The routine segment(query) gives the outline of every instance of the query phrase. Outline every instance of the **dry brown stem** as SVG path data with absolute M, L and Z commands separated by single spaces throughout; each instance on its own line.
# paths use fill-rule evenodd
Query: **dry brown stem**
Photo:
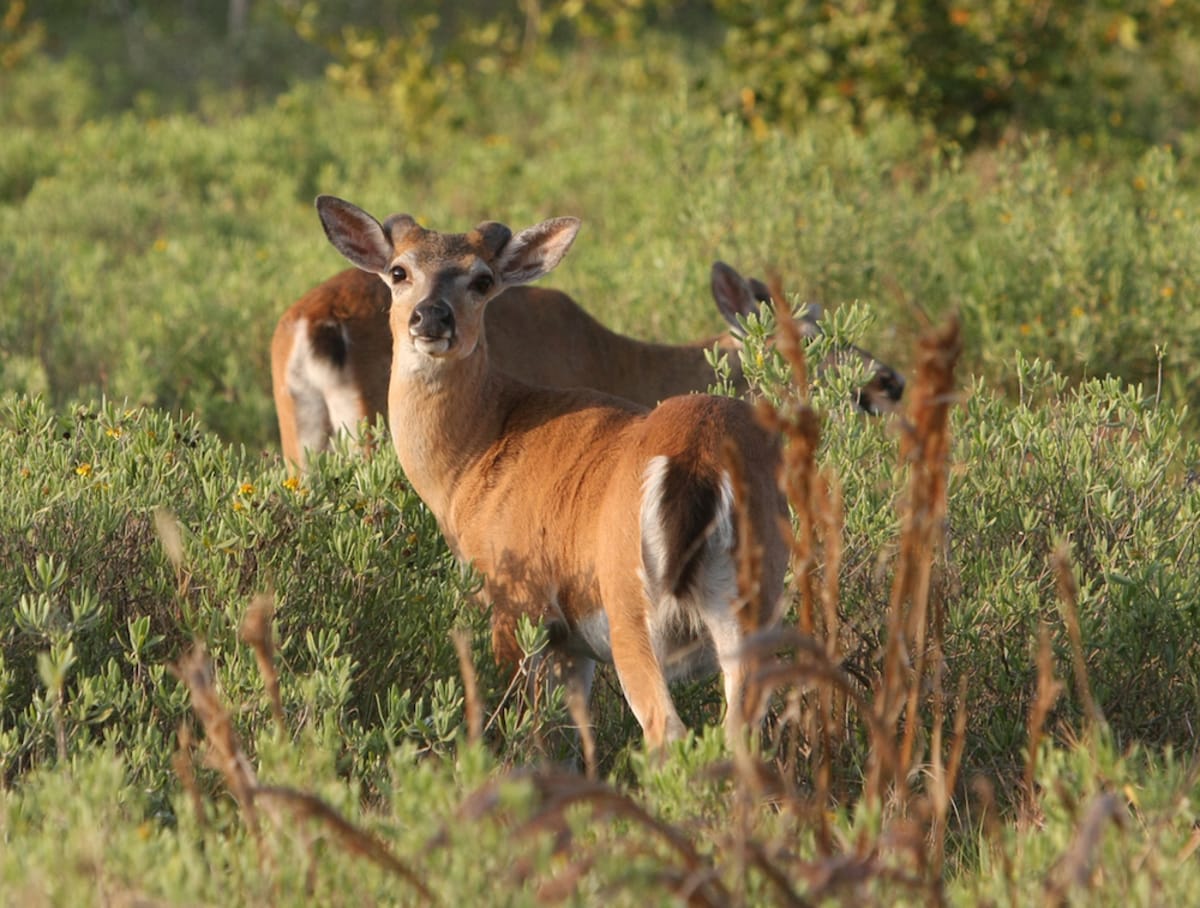
M 190 723 L 186 719 L 181 722 L 177 733 L 178 747 L 172 757 L 172 766 L 188 795 L 199 826 L 203 828 L 206 824 L 203 800 L 196 781 L 193 769 L 192 756 L 194 745 Z
M 1046 905 L 1056 907 L 1068 904 L 1070 889 L 1082 890 L 1090 888 L 1095 868 L 1101 837 L 1107 824 L 1111 821 L 1120 829 L 1124 829 L 1128 818 L 1126 805 L 1122 797 L 1115 793 L 1105 792 L 1092 799 L 1070 845 L 1045 883 Z
M 478 690 L 477 676 L 471 654 L 471 641 L 469 633 L 461 628 L 454 628 L 451 636 L 457 655 L 464 688 L 464 708 L 468 731 L 468 740 L 473 745 L 478 744 L 482 737 L 483 711 Z
M 197 643 L 170 669 L 189 689 L 193 710 L 202 723 L 208 748 L 207 762 L 220 772 L 237 801 L 256 840 L 261 844 L 260 828 L 254 800 L 256 780 L 254 771 L 242 750 L 230 717 L 217 695 L 212 664 L 202 643 Z
M 1072 568 L 1069 545 L 1065 541 L 1056 547 L 1052 555 L 1052 560 L 1057 582 L 1058 595 L 1068 633 L 1071 648 L 1072 662 L 1077 690 L 1088 722 L 1093 726 L 1103 724 L 1104 718 L 1092 694 L 1083 651 L 1082 634 L 1078 614 L 1078 588 Z
M 954 372 L 962 347 L 957 317 L 952 316 L 942 328 L 921 338 L 915 377 L 909 395 L 909 413 L 901 443 L 901 460 L 910 470 L 896 569 L 889 608 L 882 688 L 876 699 L 876 713 L 887 725 L 896 727 L 902 714 L 906 714 L 898 765 L 890 780 L 901 802 L 907 795 L 907 772 L 912 765 L 917 732 L 919 728 L 918 708 L 927 668 L 928 649 L 926 639 L 932 623 L 935 639 L 934 654 L 941 657 L 941 621 L 929 619 L 931 579 L 934 556 L 944 525 L 950 435 L 948 430 L 950 409 L 955 401 Z M 867 795 L 882 798 L 888 781 L 884 766 L 874 764 Z
M 240 627 L 240 638 L 252 649 L 270 701 L 273 718 L 280 735 L 286 737 L 287 729 L 281 698 L 279 677 L 275 664 L 275 653 L 272 626 L 274 614 L 274 600 L 270 594 L 260 593 L 255 596 L 247 610 Z
M 1049 626 L 1043 622 L 1039 629 L 1039 642 L 1037 658 L 1038 678 L 1037 689 L 1028 719 L 1028 753 L 1023 784 L 1026 802 L 1026 810 L 1032 813 L 1036 802 L 1035 782 L 1038 754 L 1046 720 L 1062 690 L 1062 684 L 1055 678 Z
M 394 856 L 384 844 L 371 834 L 353 825 L 321 799 L 312 794 L 281 786 L 258 786 L 254 793 L 261 799 L 274 802 L 284 807 L 301 820 L 315 821 L 332 833 L 345 852 L 367 859 L 411 885 L 428 903 L 436 902 L 435 897 L 411 868 Z

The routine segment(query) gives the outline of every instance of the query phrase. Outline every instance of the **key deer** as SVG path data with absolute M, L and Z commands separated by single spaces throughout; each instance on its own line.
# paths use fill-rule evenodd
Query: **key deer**
M 652 749 L 685 731 L 668 691 L 669 679 L 719 668 L 723 675 L 730 723 L 736 723 L 743 683 L 742 640 L 778 620 L 788 551 L 781 529 L 787 510 L 777 486 L 778 440 L 757 424 L 750 406 L 741 400 L 698 395 L 672 397 L 653 409 L 592 390 L 537 387 L 499 370 L 492 361 L 484 311 L 505 289 L 539 279 L 558 264 L 574 240 L 580 222 L 569 217 L 549 220 L 514 234 L 501 223 L 485 222 L 463 235 L 426 230 L 405 214 L 381 222 L 346 201 L 323 195 L 316 202 L 326 235 L 348 260 L 389 287 L 392 352 L 387 404 L 393 444 L 410 483 L 435 516 L 455 554 L 482 572 L 498 658 L 515 657 L 513 629 L 519 615 L 541 618 L 550 625 L 552 648 L 569 681 L 589 690 L 596 660 L 614 662 L 622 690 Z M 739 543 L 760 546 L 762 570 L 755 588 L 740 602 L 734 553 Z M 742 464 L 744 499 L 736 502 L 724 446 L 732 444 Z M 740 539 L 735 507 L 748 515 L 749 539 Z

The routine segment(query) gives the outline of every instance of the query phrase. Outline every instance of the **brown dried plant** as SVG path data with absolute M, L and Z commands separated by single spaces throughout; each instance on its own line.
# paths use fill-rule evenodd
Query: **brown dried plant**
M 1043 622 L 1039 629 L 1039 639 L 1037 657 L 1037 687 L 1035 696 L 1031 704 L 1027 724 L 1028 750 L 1023 783 L 1026 816 L 1032 816 L 1037 801 L 1035 788 L 1038 754 L 1047 719 L 1062 690 L 1062 683 L 1055 678 L 1049 626 Z
M 1087 672 L 1086 661 L 1083 651 L 1082 634 L 1078 613 L 1078 586 L 1073 573 L 1068 542 L 1063 541 L 1055 549 L 1051 558 L 1057 581 L 1058 596 L 1071 648 L 1072 662 L 1077 690 L 1086 718 L 1092 726 L 1104 724 L 1104 717 L 1093 696 Z
M 478 686 L 474 663 L 471 656 L 471 639 L 469 633 L 461 628 L 455 628 L 450 635 L 456 651 L 464 687 L 464 708 L 468 731 L 468 741 L 474 745 L 482 739 L 483 719 L 483 711 L 481 699 L 478 692 Z
M 274 615 L 274 601 L 272 595 L 261 593 L 254 597 L 241 623 L 240 638 L 251 647 L 255 654 L 257 664 L 270 700 L 273 718 L 281 737 L 288 733 L 281 699 L 279 677 L 276 669 L 272 623 Z
M 905 717 L 898 767 L 873 764 L 868 796 L 882 798 L 891 787 L 902 804 L 907 799 L 908 773 L 913 764 L 916 737 L 920 724 L 918 712 L 930 655 L 941 660 L 943 624 L 939 608 L 930 614 L 931 569 L 944 529 L 948 469 L 950 408 L 956 401 L 954 372 L 962 347 L 958 320 L 953 315 L 942 328 L 920 338 L 914 381 L 910 385 L 908 412 L 901 439 L 901 461 L 909 470 L 909 486 L 902 507 L 902 528 L 889 609 L 882 687 L 876 700 L 876 712 L 890 725 L 899 726 L 902 713 Z M 934 672 L 934 681 L 941 684 L 942 668 Z
M 595 821 L 618 820 L 630 823 L 632 832 L 604 845 L 618 850 L 629 875 L 609 882 L 615 891 L 627 891 L 627 884 L 650 882 L 667 888 L 675 898 L 693 905 L 726 906 L 736 903 L 732 892 L 724 884 L 711 858 L 699 851 L 686 831 L 655 817 L 631 797 L 602 782 L 593 781 L 568 771 L 545 769 L 534 772 L 517 771 L 487 781 L 463 800 L 452 823 L 459 824 L 491 818 L 509 825 L 511 839 L 529 839 L 550 835 L 556 854 L 568 862 L 556 877 L 538 886 L 539 900 L 551 903 L 575 899 L 578 882 L 593 868 L 601 856 L 587 847 L 579 848 L 567 814 L 581 807 L 589 809 Z M 514 782 L 528 783 L 534 796 L 530 814 L 521 820 L 506 814 L 501 790 Z M 529 885 L 535 872 L 531 861 L 519 861 L 512 867 L 512 884 L 523 887 Z M 449 822 L 430 841 L 427 850 L 443 847 L 450 840 Z
M 253 768 L 242 749 L 232 722 L 217 693 L 213 667 L 203 643 L 197 643 L 170 669 L 189 690 L 193 710 L 204 728 L 207 749 L 205 762 L 220 773 L 230 791 L 234 796 L 256 840 L 261 843 L 261 832 L 254 797 L 257 782 Z
M 189 689 L 193 710 L 204 728 L 207 749 L 206 762 L 220 772 L 237 802 L 258 847 L 260 866 L 269 874 L 270 864 L 258 811 L 259 801 L 286 809 L 300 819 L 315 822 L 328 831 L 345 851 L 367 859 L 404 880 L 428 903 L 437 902 L 432 893 L 415 873 L 374 836 L 355 826 L 315 795 L 287 787 L 260 785 L 249 759 L 243 750 L 229 714 L 217 694 L 214 669 L 203 644 L 198 642 L 170 669 Z M 203 819 L 202 807 L 191 771 L 190 753 L 190 730 L 180 730 L 180 750 L 174 763 L 184 785 L 192 795 L 198 816 Z M 260 639 L 258 643 L 267 652 L 273 652 L 273 644 Z M 269 616 L 265 619 L 266 637 L 270 637 Z M 256 626 L 251 635 L 262 629 Z
M 789 310 L 779 307 L 776 347 L 791 364 L 796 385 L 789 400 L 778 409 L 760 402 L 761 419 L 786 438 L 782 484 L 797 519 L 792 563 L 799 602 L 797 628 L 759 636 L 752 645 L 791 651 L 790 660 L 769 662 L 760 657 L 746 700 L 761 700 L 774 691 L 790 689 L 787 715 L 813 758 L 811 797 L 788 797 L 788 808 L 813 827 L 824 860 L 792 868 L 816 881 L 808 896 L 827 896 L 841 886 L 891 876 L 923 892 L 930 904 L 944 901 L 941 880 L 946 828 L 966 742 L 965 679 L 958 679 L 950 744 L 944 742 L 944 725 L 950 710 L 946 699 L 942 617 L 931 599 L 931 577 L 944 526 L 949 446 L 949 412 L 956 400 L 954 371 L 962 347 L 956 318 L 922 340 L 902 440 L 902 460 L 909 470 L 909 487 L 902 503 L 902 530 L 888 617 L 888 638 L 883 673 L 870 699 L 840 665 L 838 603 L 842 524 L 840 489 L 835 481 L 816 469 L 815 456 L 820 438 L 820 421 L 807 402 L 803 348 Z M 828 820 L 836 729 L 847 720 L 849 708 L 865 723 L 869 741 L 868 780 L 862 795 L 878 804 L 890 803 L 900 808 L 874 848 L 909 853 L 913 870 L 901 872 L 882 861 L 850 860 L 839 854 Z M 932 711 L 926 793 L 914 799 L 909 792 L 909 774 L 914 767 L 916 744 L 925 708 Z M 819 613 L 816 608 L 816 564 L 823 563 Z M 755 774 L 742 770 L 743 785 L 752 787 Z M 735 843 L 746 854 L 754 843 Z

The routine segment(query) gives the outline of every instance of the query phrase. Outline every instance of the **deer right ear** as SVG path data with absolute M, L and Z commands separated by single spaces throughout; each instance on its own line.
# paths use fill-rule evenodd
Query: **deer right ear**
M 351 203 L 330 195 L 320 195 L 316 200 L 316 206 L 325 232 L 332 245 L 353 264 L 363 270 L 378 274 L 384 274 L 390 265 L 395 252 L 384 228 L 374 217 Z
M 718 261 L 713 264 L 711 271 L 711 290 L 718 309 L 736 337 L 744 337 L 745 331 L 739 320 L 759 311 L 759 302 L 751 286 L 735 269 L 723 262 Z

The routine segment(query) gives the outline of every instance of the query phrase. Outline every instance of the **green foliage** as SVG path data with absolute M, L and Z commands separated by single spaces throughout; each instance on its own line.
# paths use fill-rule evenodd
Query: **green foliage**
M 149 790 L 162 788 L 171 735 L 187 707 L 185 693 L 168 679 L 167 667 L 193 638 L 203 640 L 224 661 L 226 691 L 240 699 L 258 698 L 257 669 L 248 651 L 237 643 L 237 627 L 251 593 L 271 589 L 278 608 L 279 650 L 289 670 L 283 693 L 289 715 L 328 729 L 381 728 L 387 737 L 363 738 L 347 748 L 355 761 L 405 738 L 440 747 L 453 738 L 462 710 L 436 667 L 454 664 L 448 629 L 460 622 L 481 632 L 482 613 L 465 603 L 476 581 L 454 564 L 431 518 L 404 484 L 393 456 L 382 455 L 364 463 L 345 455 L 320 458 L 303 483 L 284 477 L 280 466 L 225 447 L 188 420 L 176 422 L 156 412 L 105 405 L 60 417 L 28 399 L 12 399 L 0 417 L 0 456 L 12 469 L 0 509 L 0 640 L 4 653 L 0 730 L 0 764 L 8 779 L 56 754 L 62 759 L 128 726 L 140 742 L 135 761 Z
M 1021 765 L 1020 746 L 1035 688 L 1034 644 L 1040 623 L 1062 627 L 1050 552 L 1064 540 L 1077 567 L 1085 660 L 1093 691 L 1118 743 L 1144 742 L 1184 747 L 1192 736 L 1192 718 L 1200 707 L 1200 523 L 1194 476 L 1200 448 L 1185 432 L 1185 412 L 1160 406 L 1144 390 L 1109 379 L 1072 386 L 1047 364 L 1017 357 L 1013 371 L 1022 403 L 1013 407 L 980 380 L 967 390 L 951 430 L 957 444 L 948 500 L 946 565 L 936 594 L 946 617 L 945 655 L 950 673 L 971 678 L 971 759 L 992 772 L 1010 773 Z M 843 644 L 857 678 L 874 678 L 886 623 L 889 549 L 895 544 L 896 440 L 881 421 L 865 421 L 846 413 L 845 402 L 862 376 L 853 368 L 826 371 L 813 389 L 813 404 L 829 415 L 824 424 L 822 461 L 833 466 L 843 494 L 845 527 L 840 597 L 847 634 Z M 747 378 L 772 398 L 789 372 L 779 353 L 767 347 L 772 326 L 770 319 L 749 324 Z M 826 338 L 809 353 L 812 370 L 828 350 L 849 341 L 864 327 L 865 309 L 841 307 L 826 323 Z M 1083 721 L 1076 699 L 1063 712 L 1074 728 Z M 1066 635 L 1056 638 L 1057 656 L 1064 665 L 1069 658 Z
M 742 115 L 761 127 L 762 118 L 802 122 L 809 113 L 847 117 L 870 124 L 892 109 L 931 119 L 944 133 L 964 139 L 998 135 L 1014 121 L 1026 127 L 1055 127 L 1069 132 L 1092 133 L 1113 128 L 1149 141 L 1173 133 L 1175 123 L 1194 116 L 1200 96 L 1195 67 L 1195 43 L 1200 24 L 1194 6 L 1151 0 L 1116 6 L 1101 0 L 1085 3 L 1012 3 L 1005 0 L 920 0 L 874 4 L 780 0 L 717 0 L 716 6 L 730 26 L 725 49 L 743 89 Z
M 0 371 L 7 387 L 43 394 L 57 407 L 103 395 L 174 411 L 193 412 L 228 440 L 261 449 L 275 443 L 266 354 L 275 319 L 300 294 L 342 266 L 316 229 L 310 201 L 318 191 L 340 192 L 376 209 L 406 208 L 428 222 L 454 228 L 490 215 L 517 224 L 562 211 L 583 216 L 585 237 L 554 279 L 610 325 L 638 335 L 682 340 L 710 333 L 719 325 L 707 287 L 707 264 L 719 257 L 752 274 L 779 268 L 788 289 L 828 307 L 856 299 L 872 299 L 877 326 L 860 340 L 888 360 L 911 348 L 916 305 L 934 314 L 959 306 L 968 331 L 968 368 L 1013 393 L 1011 350 L 1050 361 L 1071 378 L 1110 374 L 1154 388 L 1172 406 L 1192 400 L 1200 387 L 1200 309 L 1188 304 L 1200 285 L 1199 191 L 1179 153 L 1158 148 L 1097 168 L 1073 144 L 1043 139 L 968 156 L 927 146 L 927 133 L 906 119 L 885 119 L 865 137 L 842 125 L 812 121 L 796 136 L 773 133 L 760 142 L 685 96 L 689 74 L 664 44 L 635 77 L 601 60 L 546 79 L 531 74 L 483 84 L 447 103 L 441 131 L 420 141 L 399 141 L 376 105 L 325 87 L 300 88 L 251 116 L 149 118 L 121 116 L 58 132 L 26 125 L 0 140 L 0 298 Z

